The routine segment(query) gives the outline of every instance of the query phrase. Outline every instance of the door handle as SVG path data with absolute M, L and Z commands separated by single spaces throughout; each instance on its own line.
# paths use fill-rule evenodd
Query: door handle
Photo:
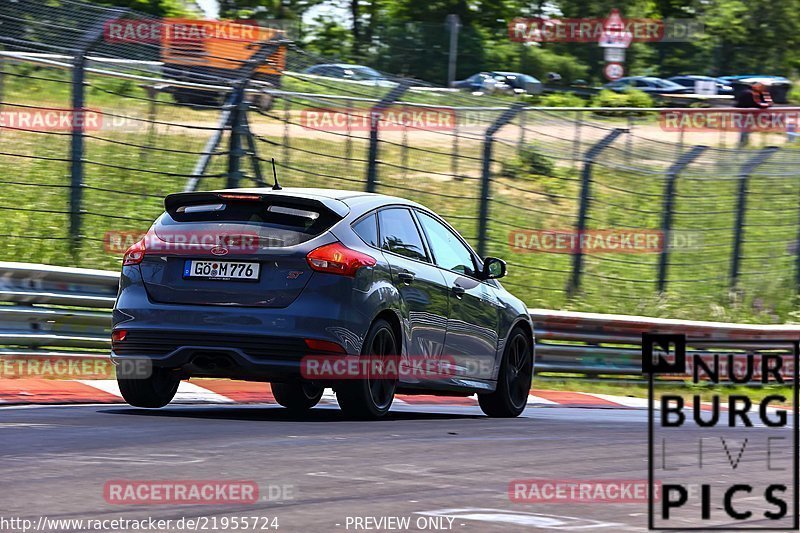
M 456 284 L 452 286 L 452 291 L 456 296 L 456 297 L 460 299 L 465 293 L 466 289 L 457 284 Z
M 410 284 L 415 279 L 415 275 L 413 272 L 407 271 L 403 271 L 398 273 L 398 276 L 401 281 L 406 284 Z

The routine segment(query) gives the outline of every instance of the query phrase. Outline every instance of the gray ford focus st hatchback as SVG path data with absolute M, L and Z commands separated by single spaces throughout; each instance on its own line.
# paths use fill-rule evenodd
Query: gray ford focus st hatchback
M 142 240 L 130 247 L 124 255 L 120 287 L 113 314 L 112 348 L 120 389 L 127 403 L 141 407 L 161 407 L 172 401 L 181 378 L 217 377 L 270 382 L 276 402 L 292 410 L 307 410 L 318 403 L 326 386 L 334 389 L 341 408 L 350 416 L 375 419 L 387 413 L 396 394 L 478 395 L 480 406 L 488 416 L 515 417 L 525 409 L 533 373 L 533 326 L 524 304 L 500 286 L 507 267 L 500 258 L 481 258 L 443 218 L 421 205 L 398 197 L 339 190 L 291 188 L 279 189 L 260 188 L 172 194 L 165 199 L 165 210 Z

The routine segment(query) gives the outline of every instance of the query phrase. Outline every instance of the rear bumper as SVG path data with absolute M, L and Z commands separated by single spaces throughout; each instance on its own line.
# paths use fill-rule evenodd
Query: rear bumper
M 301 362 L 307 351 L 303 339 L 272 337 L 254 335 L 244 339 L 240 336 L 232 336 L 225 334 L 213 334 L 188 331 L 146 330 L 130 329 L 125 340 L 112 342 L 112 358 L 113 362 L 144 360 L 156 367 L 178 369 L 185 377 L 221 377 L 258 380 L 291 380 L 301 377 Z
M 332 291 L 325 284 L 327 279 L 311 280 L 301 296 L 285 308 L 264 308 L 202 305 L 169 304 L 154 302 L 149 299 L 137 267 L 123 267 L 119 292 L 113 315 L 113 328 L 127 330 L 127 339 L 112 344 L 112 361 L 146 360 L 154 366 L 181 370 L 185 376 L 226 377 L 257 380 L 295 379 L 299 377 L 302 357 L 310 352 L 304 339 L 322 340 L 336 343 L 349 354 L 358 354 L 372 318 L 368 301 L 353 301 L 366 296 L 352 289 Z

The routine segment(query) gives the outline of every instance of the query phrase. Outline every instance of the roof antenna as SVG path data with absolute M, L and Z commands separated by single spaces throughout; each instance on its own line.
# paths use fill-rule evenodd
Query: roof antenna
M 274 180 L 274 184 L 272 188 L 272 190 L 282 190 L 282 188 L 279 183 L 278 180 L 276 170 L 276 166 L 274 156 L 272 159 L 271 157 Z

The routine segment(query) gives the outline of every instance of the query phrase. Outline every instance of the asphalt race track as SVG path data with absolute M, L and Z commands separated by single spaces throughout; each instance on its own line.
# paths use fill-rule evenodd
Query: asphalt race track
M 509 481 L 522 478 L 555 479 L 647 479 L 647 411 L 639 409 L 529 408 L 521 418 L 508 420 L 488 419 L 475 407 L 441 406 L 398 406 L 385 421 L 367 422 L 344 420 L 335 407 L 318 407 L 302 420 L 275 406 L 208 405 L 176 406 L 152 411 L 120 406 L 11 407 L 0 409 L 0 450 L 3 466 L 2 516 L 26 517 L 36 523 L 40 517 L 86 519 L 149 518 L 178 520 L 187 517 L 277 517 L 280 532 L 393 531 L 355 518 L 410 517 L 410 531 L 419 531 L 415 524 L 433 524 L 427 530 L 466 531 L 646 531 L 647 507 L 640 503 L 515 503 L 508 496 Z M 106 502 L 103 489 L 110 480 L 189 480 L 254 480 L 260 488 L 260 501 L 254 504 L 152 505 L 122 505 Z M 450 525 L 435 526 L 442 516 L 456 517 Z

